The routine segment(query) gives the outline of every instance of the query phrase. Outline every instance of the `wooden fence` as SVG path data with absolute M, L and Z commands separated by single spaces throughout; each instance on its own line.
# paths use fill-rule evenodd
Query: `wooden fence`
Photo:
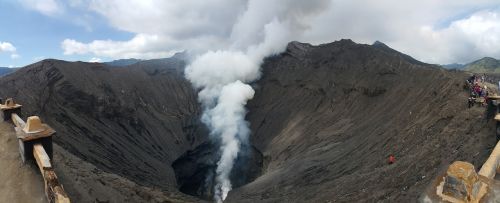
M 31 162 L 36 163 L 44 180 L 45 192 L 48 201 L 52 203 L 69 203 L 70 200 L 63 187 L 59 182 L 54 170 L 52 162 L 53 155 L 52 138 L 56 133 L 56 131 L 46 124 L 42 123 L 38 116 L 29 116 L 26 122 L 21 118 L 21 109 L 22 105 L 16 104 L 12 98 L 5 100 L 5 104 L 0 104 L 0 115 L 4 121 L 12 121 L 15 129 L 19 145 L 20 156 L 23 162 L 24 163 Z

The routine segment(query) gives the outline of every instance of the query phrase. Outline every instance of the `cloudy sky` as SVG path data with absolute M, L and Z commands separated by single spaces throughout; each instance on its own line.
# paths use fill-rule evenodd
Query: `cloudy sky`
M 280 3 L 266 5 L 266 1 L 248 0 L 104 0 L 0 0 L 0 66 L 23 66 L 45 58 L 54 58 L 73 61 L 106 61 L 122 58 L 140 58 L 144 59 L 166 57 L 178 51 L 187 50 L 202 52 L 209 50 L 223 49 L 237 45 L 245 46 L 255 41 L 263 34 L 253 27 L 262 26 L 260 19 L 268 19 L 261 16 L 280 13 L 285 4 L 296 4 L 297 8 L 308 7 L 308 1 L 296 0 L 273 0 Z M 295 18 L 302 32 L 291 37 L 295 40 L 317 44 L 330 42 L 348 37 L 356 42 L 370 44 L 377 40 L 381 41 L 424 62 L 433 63 L 464 63 L 486 56 L 500 58 L 500 0 L 421 0 L 415 1 L 387 0 L 324 0 L 319 4 L 322 9 L 314 9 L 315 15 L 301 15 L 301 8 L 277 18 Z M 246 12 L 250 6 L 255 8 L 252 13 Z M 232 40 L 236 36 L 241 42 Z

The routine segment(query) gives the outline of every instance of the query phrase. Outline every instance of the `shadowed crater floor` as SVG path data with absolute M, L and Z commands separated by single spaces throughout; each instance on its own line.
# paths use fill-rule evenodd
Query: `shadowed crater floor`
M 213 200 L 213 189 L 214 189 L 217 165 L 220 155 L 219 146 L 211 142 L 204 142 L 193 150 L 189 150 L 173 162 L 172 166 L 175 173 L 178 187 L 181 192 L 207 200 Z M 256 179 L 262 173 L 263 161 L 263 154 L 253 146 L 243 145 L 235 162 L 233 170 L 231 171 L 230 178 L 233 188 L 237 188 L 246 184 Z

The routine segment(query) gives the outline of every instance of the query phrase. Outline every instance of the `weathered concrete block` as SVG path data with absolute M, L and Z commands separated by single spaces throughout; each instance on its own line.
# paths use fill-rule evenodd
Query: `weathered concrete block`
M 0 104 L 0 117 L 4 120 L 2 121 L 6 121 L 11 119 L 11 114 L 14 113 L 20 115 L 22 105 L 16 104 L 12 98 L 8 98 L 5 102 L 5 104 Z
M 31 116 L 29 117 L 28 118 L 25 126 L 23 129 L 24 132 L 27 133 L 35 133 L 40 132 L 46 129 L 42 126 L 42 123 L 39 117 L 37 116 Z

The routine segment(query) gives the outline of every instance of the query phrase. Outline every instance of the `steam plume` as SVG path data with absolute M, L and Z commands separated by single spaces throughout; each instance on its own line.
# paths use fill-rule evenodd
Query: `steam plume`
M 197 57 L 185 70 L 186 78 L 190 80 L 194 87 L 200 89 L 198 97 L 204 111 L 202 121 L 210 128 L 210 137 L 220 143 L 221 156 L 217 164 L 214 200 L 221 203 L 232 188 L 229 178 L 235 160 L 242 144 L 247 144 L 250 132 L 248 124 L 245 120 L 246 111 L 245 106 L 248 100 L 252 99 L 255 93 L 251 86 L 247 84 L 258 79 L 260 75 L 260 66 L 266 56 L 280 53 L 286 48 L 286 44 L 307 29 L 307 20 L 314 14 L 327 7 L 329 1 L 323 0 L 313 0 L 309 1 L 295 0 L 278 0 L 274 1 L 258 0 L 250 0 L 245 11 L 233 27 L 229 45 L 226 50 L 209 51 Z

